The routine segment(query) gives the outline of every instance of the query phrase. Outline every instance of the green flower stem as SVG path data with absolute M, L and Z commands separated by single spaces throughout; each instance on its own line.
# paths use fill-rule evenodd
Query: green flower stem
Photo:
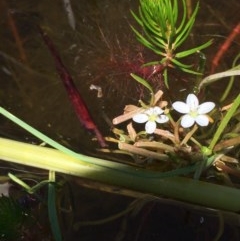
M 137 169 L 126 165 L 109 161 L 81 155 L 76 153 L 74 157 L 57 150 L 45 147 L 0 138 L 0 159 L 20 164 L 67 174 L 89 179 L 138 191 L 145 193 L 151 193 L 155 195 L 162 195 L 166 197 L 184 201 L 186 202 L 198 204 L 209 207 L 214 208 L 231 211 L 240 211 L 240 203 L 237 201 L 240 200 L 240 191 L 234 188 L 227 187 L 181 177 L 157 178 L 158 173 L 146 170 Z M 88 163 L 84 161 L 88 159 Z

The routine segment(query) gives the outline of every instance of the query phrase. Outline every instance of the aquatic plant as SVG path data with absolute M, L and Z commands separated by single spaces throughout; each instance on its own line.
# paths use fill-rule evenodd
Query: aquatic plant
M 112 123 L 116 125 L 127 121 L 126 130 L 122 129 L 113 130 L 116 136 L 115 142 L 118 142 L 118 147 L 122 152 L 122 154 L 130 155 L 136 163 L 144 165 L 147 169 L 148 165 L 152 166 L 162 173 L 170 176 L 175 175 L 175 171 L 187 174 L 193 173 L 193 178 L 199 179 L 203 170 L 205 170 L 214 165 L 219 167 L 219 159 L 227 160 L 235 165 L 229 171 L 240 178 L 240 173 L 238 170 L 238 163 L 237 159 L 226 154 L 225 149 L 232 143 L 234 147 L 240 144 L 239 138 L 234 138 L 237 133 L 233 134 L 233 130 L 226 131 L 226 127 L 230 121 L 235 119 L 235 115 L 239 114 L 240 99 L 240 95 L 236 96 L 230 107 L 222 107 L 221 114 L 214 110 L 215 104 L 212 102 L 205 102 L 201 104 L 195 94 L 188 94 L 186 102 L 178 101 L 173 102 L 172 107 L 168 107 L 168 103 L 162 99 L 163 93 L 160 89 L 147 104 L 140 102 L 141 107 L 130 105 L 126 106 L 123 114 L 114 118 Z M 184 115 L 178 119 L 173 115 L 173 108 Z M 205 128 L 215 121 L 220 123 L 218 127 L 214 125 L 210 128 Z M 235 136 L 225 142 L 223 138 L 227 136 Z M 140 79 L 144 86 L 147 86 L 147 80 Z M 144 127 L 140 124 L 148 122 Z M 206 84 L 206 78 L 201 81 Z M 161 123 L 161 130 L 158 123 Z M 191 169 L 194 165 L 197 168 Z M 233 73 L 240 75 L 240 70 L 238 73 Z M 201 82 L 199 86 L 204 86 Z M 139 123 L 137 126 L 133 122 Z M 213 80 L 210 76 L 209 81 Z M 198 130 L 204 128 L 204 131 Z M 108 139 L 114 142 L 114 139 Z M 224 110 L 228 110 L 226 114 Z M 152 88 L 146 87 L 150 90 Z
M 210 101 L 199 104 L 199 100 L 196 95 L 203 87 L 223 77 L 230 76 L 239 75 L 239 66 L 234 66 L 232 70 L 206 77 L 202 81 L 199 77 L 194 88 L 186 98 L 186 103 L 175 99 L 170 99 L 171 105 L 163 99 L 163 91 L 157 88 L 152 87 L 148 80 L 134 74 L 130 74 L 133 78 L 150 92 L 150 97 L 147 102 L 139 101 L 140 106 L 126 105 L 123 114 L 114 118 L 112 123 L 115 125 L 128 121 L 126 130 L 113 129 L 116 139 L 109 139 L 109 141 L 118 142 L 118 147 L 123 153 L 128 154 L 133 158 L 136 163 L 146 164 L 146 167 L 155 160 L 165 161 L 156 164 L 156 168 L 160 171 L 165 172 L 179 170 L 192 166 L 193 162 L 200 165 L 195 169 L 194 178 L 199 178 L 203 170 L 215 163 L 219 153 L 214 150 L 221 135 L 223 135 L 225 126 L 236 113 L 239 104 L 239 96 L 235 98 L 234 103 L 228 113 L 222 119 L 223 111 L 220 115 L 214 108 L 216 104 Z M 164 58 L 160 61 L 153 61 L 144 65 L 157 64 L 164 64 L 167 72 L 167 67 L 177 67 L 188 73 L 198 74 L 188 68 L 191 66 L 185 66 L 176 59 L 188 56 L 210 45 L 211 41 L 195 48 L 176 53 L 176 50 L 187 38 L 193 26 L 199 5 L 197 5 L 191 17 L 187 20 L 187 12 L 185 0 L 182 1 L 183 7 L 183 16 L 177 28 L 179 11 L 177 1 L 150 1 L 140 0 L 139 17 L 132 12 L 134 17 L 143 30 L 143 35 L 132 27 L 140 42 L 146 47 Z M 178 119 L 173 110 L 183 114 Z M 216 131 L 214 122 L 221 123 Z M 166 87 L 168 85 L 167 78 L 165 80 Z M 209 123 L 214 124 L 208 128 Z M 146 123 L 143 128 L 143 123 Z
M 199 3 L 198 2 L 190 18 L 187 18 L 187 11 L 186 0 L 181 0 L 183 13 L 180 17 L 179 4 L 180 1 L 176 0 L 155 0 L 151 1 L 145 0 L 140 0 L 139 15 L 135 14 L 132 10 L 131 12 L 134 18 L 141 27 L 142 31 L 138 31 L 135 27 L 131 26 L 137 37 L 137 38 L 143 45 L 162 57 L 161 59 L 147 63 L 144 65 L 162 65 L 164 68 L 165 85 L 168 86 L 168 80 L 167 75 L 168 67 L 172 67 L 177 68 L 185 72 L 198 75 L 203 73 L 192 70 L 192 65 L 186 65 L 179 60 L 193 54 L 194 54 L 211 45 L 212 41 L 210 40 L 204 44 L 196 47 L 178 52 L 177 50 L 187 39 L 192 30 L 199 7 Z
M 47 187 L 48 191 L 48 210 L 52 231 L 56 240 L 62 240 L 56 204 L 56 185 L 55 172 L 63 173 L 123 187 L 146 193 L 151 193 L 219 209 L 230 211 L 239 212 L 240 207 L 237 201 L 240 197 L 239 189 L 207 183 L 199 180 L 202 176 L 202 172 L 215 165 L 222 170 L 230 170 L 236 176 L 240 177 L 238 161 L 231 153 L 226 153 L 226 149 L 240 145 L 239 131 L 231 127 L 225 130 L 231 120 L 240 122 L 236 117 L 239 113 L 240 95 L 234 97 L 228 106 L 222 106 L 220 114 L 213 102 L 205 102 L 200 105 L 196 93 L 204 87 L 223 77 L 228 76 L 240 75 L 239 66 L 231 70 L 205 78 L 196 87 L 196 92 L 187 95 L 186 103 L 178 99 L 172 99 L 170 104 L 164 100 L 162 91 L 154 88 L 144 79 L 132 74 L 133 78 L 150 92 L 150 99 L 146 102 L 140 101 L 140 106 L 127 105 L 123 114 L 113 119 L 114 126 L 127 121 L 127 126 L 122 125 L 121 129 L 113 128 L 114 137 L 103 138 L 90 117 L 87 109 L 77 93 L 70 76 L 62 63 L 51 42 L 43 35 L 44 39 L 53 54 L 58 71 L 63 81 L 67 87 L 70 98 L 84 126 L 95 133 L 101 146 L 105 147 L 105 140 L 116 143 L 120 150 L 101 149 L 101 151 L 129 155 L 134 161 L 124 162 L 131 165 L 121 164 L 122 159 L 115 162 L 83 155 L 75 152 L 58 143 L 13 115 L 0 106 L 0 113 L 49 145 L 54 148 L 38 146 L 0 138 L 0 158 L 7 161 L 45 169 L 49 171 L 49 178 L 36 184 L 32 188 L 21 179 L 9 173 L 9 178 L 20 185 L 29 193 L 33 193 L 40 188 Z M 155 28 L 154 22 L 150 29 L 145 29 L 146 38 L 134 29 L 141 42 L 164 58 L 164 59 L 146 64 L 155 64 L 164 65 L 166 78 L 168 67 L 177 67 L 188 73 L 197 74 L 191 67 L 181 63 L 179 59 L 190 55 L 208 46 L 210 41 L 196 48 L 176 53 L 176 49 L 183 43 L 189 34 L 194 22 L 197 11 L 198 4 L 191 18 L 187 22 L 185 2 L 183 0 L 184 14 L 179 27 L 175 28 L 178 17 L 178 1 L 161 1 L 166 5 L 159 23 L 161 28 Z M 138 22 L 146 27 L 151 23 L 150 14 L 147 7 L 145 10 L 140 10 L 140 15 L 147 16 L 144 20 L 133 14 Z M 179 117 L 173 109 L 185 115 Z M 15 209 L 15 204 L 11 206 L 11 212 Z M 216 171 L 211 176 L 218 176 Z M 153 37 L 152 33 L 161 35 Z M 152 3 L 159 3 L 159 1 L 152 1 Z M 167 86 L 167 79 L 164 80 Z

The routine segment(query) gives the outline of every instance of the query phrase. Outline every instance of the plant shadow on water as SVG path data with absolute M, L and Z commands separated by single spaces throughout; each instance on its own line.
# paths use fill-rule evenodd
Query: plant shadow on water
M 139 44 L 130 28 L 129 23 L 134 24 L 129 9 L 136 10 L 138 5 L 138 1 L 88 0 L 72 1 L 76 22 L 76 30 L 73 30 L 69 24 L 61 1 L 12 1 L 1 0 L 0 14 L 5 17 L 1 23 L 0 38 L 2 43 L 0 48 L 1 82 L 0 98 L 1 104 L 17 116 L 59 142 L 79 152 L 94 155 L 104 155 L 95 151 L 98 146 L 96 141 L 92 141 L 93 136 L 85 131 L 80 125 L 70 104 L 62 84 L 55 70 L 54 63 L 36 29 L 36 25 L 40 25 L 48 32 L 55 44 L 66 66 L 71 73 L 77 86 L 86 102 L 98 126 L 106 136 L 110 135 L 111 129 L 109 122 L 112 118 L 122 112 L 125 105 L 129 103 L 137 104 L 139 99 L 146 95 L 145 90 L 130 77 L 130 73 L 134 73 L 148 79 L 156 87 L 164 87 L 158 73 L 154 74 L 151 67 L 141 68 L 142 64 L 147 62 L 155 56 Z M 186 206 L 182 203 L 161 200 L 150 200 L 141 202 L 120 218 L 113 221 L 95 225 L 89 224 L 84 225 L 84 221 L 91 221 L 100 220 L 113 215 L 127 208 L 135 199 L 97 190 L 94 183 L 90 188 L 83 187 L 84 182 L 74 178 L 67 177 L 69 184 L 68 188 L 61 190 L 62 196 L 70 194 L 67 199 L 59 198 L 63 205 L 70 205 L 75 215 L 62 211 L 60 216 L 64 240 L 127 240 L 145 241 L 158 240 L 213 240 L 219 233 L 223 235 L 217 240 L 239 240 L 239 227 L 231 220 L 225 220 L 225 225 L 221 223 L 221 217 L 217 213 Z M 207 57 L 207 67 L 206 72 L 210 73 L 211 60 L 220 46 L 239 20 L 238 16 L 239 4 L 237 0 L 219 1 L 218 5 L 213 1 L 201 1 L 201 6 L 192 35 L 187 45 L 193 45 L 202 43 L 210 38 L 214 38 L 214 45 L 204 51 Z M 191 80 L 196 77 L 186 75 L 174 70 L 170 75 L 170 90 L 165 90 L 168 96 L 186 97 L 186 91 L 192 88 Z M 1 136 L 36 144 L 40 142 L 1 116 Z M 232 61 L 240 47 L 239 34 L 217 68 L 221 71 L 231 68 Z M 214 101 L 218 98 L 215 93 L 222 92 L 226 87 L 224 80 L 222 84 L 212 86 L 206 94 L 210 100 Z M 45 223 L 46 214 L 33 210 L 34 215 L 41 221 L 35 223 L 45 231 L 49 231 Z M 14 34 L 12 19 L 15 23 L 21 39 L 19 43 Z M 10 170 L 21 169 L 27 172 L 25 168 L 14 165 L 9 167 L 1 164 Z M 236 80 L 233 93 L 239 93 L 239 85 Z M 31 236 L 25 229 L 25 237 L 21 240 L 31 240 Z M 78 227 L 70 224 L 79 222 L 83 219 L 83 224 Z M 197 62 L 198 56 L 189 58 L 189 62 Z M 99 98 L 97 94 L 98 89 L 102 91 L 103 96 Z M 40 196 L 44 199 L 46 194 L 40 192 Z

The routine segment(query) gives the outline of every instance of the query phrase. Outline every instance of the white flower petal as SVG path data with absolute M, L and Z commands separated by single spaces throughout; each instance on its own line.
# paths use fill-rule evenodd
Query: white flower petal
M 186 128 L 190 127 L 194 124 L 195 120 L 193 117 L 187 114 L 188 115 L 185 115 L 182 117 L 181 124 L 182 127 Z
M 200 104 L 198 108 L 198 114 L 205 114 L 211 111 L 215 106 L 216 105 L 212 102 L 205 102 L 201 104 Z
M 170 119 L 165 115 L 161 115 L 157 117 L 156 122 L 160 123 L 164 123 L 168 121 Z
M 148 134 L 151 134 L 155 131 L 156 127 L 156 122 L 152 121 L 148 121 L 145 126 L 145 129 Z
M 164 112 L 161 108 L 156 106 L 156 107 L 153 108 L 153 114 L 158 115 L 162 114 Z
M 137 122 L 138 123 L 145 123 L 148 119 L 148 115 L 147 115 L 143 113 L 138 113 L 140 114 L 135 114 L 137 115 L 133 116 L 133 119 L 132 117 L 133 121 Z
M 208 115 L 198 115 L 195 120 L 198 125 L 203 126 L 207 126 L 209 124 L 209 120 L 207 116 Z
M 145 109 L 144 114 L 145 114 L 149 116 L 153 115 L 154 111 L 153 108 L 150 108 L 146 110 Z
M 198 98 L 193 94 L 190 94 L 187 96 L 186 103 L 189 107 L 191 111 L 193 111 L 197 109 L 199 104 Z
M 180 113 L 185 114 L 190 112 L 190 108 L 189 107 L 186 103 L 178 101 L 177 101 L 173 103 L 172 106 L 174 109 Z

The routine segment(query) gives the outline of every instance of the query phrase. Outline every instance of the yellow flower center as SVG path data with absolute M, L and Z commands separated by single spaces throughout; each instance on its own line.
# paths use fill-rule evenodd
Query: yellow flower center
M 190 117 L 191 116 L 194 118 L 198 116 L 198 114 L 197 110 L 194 110 L 190 111 L 189 115 L 190 113 Z
M 149 116 L 148 120 L 151 121 L 156 121 L 157 117 L 158 116 L 153 114 Z

